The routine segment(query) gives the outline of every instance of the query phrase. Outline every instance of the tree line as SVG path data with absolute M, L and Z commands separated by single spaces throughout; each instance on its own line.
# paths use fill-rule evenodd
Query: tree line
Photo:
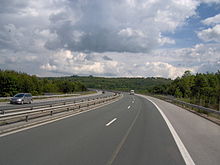
M 0 96 L 3 97 L 12 96 L 17 93 L 32 93 L 32 95 L 41 95 L 47 93 L 70 93 L 74 92 L 85 91 L 87 90 L 85 86 L 81 82 L 77 81 L 65 80 L 61 80 L 53 79 L 55 80 L 50 80 L 46 78 L 40 78 L 34 75 L 33 76 L 27 75 L 29 74 L 14 71 L 6 70 L 0 70 Z
M 131 78 L 121 77 L 115 78 L 95 77 L 91 75 L 89 76 L 79 76 L 75 75 L 74 76 L 55 78 L 49 78 L 52 79 L 68 80 L 73 81 L 79 81 L 83 83 L 86 87 L 91 88 L 107 90 L 109 90 L 124 91 L 129 92 L 131 90 L 135 90 L 135 92 L 146 93 L 148 90 L 156 85 L 165 85 L 171 83 L 172 81 L 173 80 L 164 78 L 158 77 L 150 77 L 146 78 L 142 77 L 138 78 Z
M 165 85 L 161 85 L 153 87 L 149 92 L 156 94 L 172 95 L 185 101 L 203 106 L 212 108 L 217 109 L 219 108 L 220 98 L 220 70 L 216 73 L 198 73 L 194 75 L 189 71 L 185 71 L 185 73 L 181 76 L 183 77 L 178 77 L 173 81 L 169 84 Z

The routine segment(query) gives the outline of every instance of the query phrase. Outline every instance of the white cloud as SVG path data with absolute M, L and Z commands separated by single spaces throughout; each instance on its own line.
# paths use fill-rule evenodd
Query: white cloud
M 197 31 L 197 36 L 201 39 L 206 42 L 210 42 L 212 41 L 216 42 L 220 42 L 220 14 L 218 14 L 212 17 L 210 17 L 204 20 L 202 20 L 202 23 L 208 25 L 212 27 L 205 29 L 198 32 Z
M 119 73 L 117 68 L 121 68 L 118 66 L 118 62 L 114 61 L 107 60 L 103 60 L 103 58 L 99 56 L 97 59 L 92 59 L 88 60 L 88 55 L 84 53 L 71 52 L 70 50 L 61 50 L 49 56 L 48 63 L 41 65 L 41 69 L 48 71 L 56 71 L 56 72 L 65 74 L 70 75 L 76 74 L 83 75 L 88 75 L 92 74 L 97 75 L 112 75 L 116 76 Z
M 191 69 L 195 71 L 216 71 L 220 57 L 219 44 L 209 44 L 205 45 L 201 44 L 191 48 L 173 49 L 155 49 L 168 44 L 175 44 L 175 38 L 170 38 L 166 35 L 175 32 L 175 30 L 185 24 L 188 18 L 195 16 L 197 7 L 202 3 L 218 3 L 220 0 L 170 0 L 166 1 L 162 0 L 110 0 L 106 1 L 100 0 L 52 0 L 48 1 L 42 0 L 34 1 L 18 0 L 2 0 L 0 8 L 0 67 L 4 69 L 13 69 L 30 73 L 34 73 L 42 76 L 70 75 L 74 74 L 87 75 L 91 74 L 103 76 L 141 76 L 145 77 L 150 76 L 165 76 L 172 78 L 180 74 L 186 69 Z M 198 36 L 205 41 L 220 42 L 219 31 L 219 14 L 203 21 L 204 24 L 211 25 L 211 28 L 198 32 Z
M 194 70 L 196 72 L 200 72 L 204 73 L 209 72 L 216 72 L 219 70 L 219 66 L 218 61 L 220 61 L 220 44 L 198 44 L 191 48 L 170 49 L 160 50 L 155 51 L 152 60 L 157 61 L 161 61 L 175 66 L 176 67 L 190 68 Z
M 196 14 L 195 9 L 199 4 L 194 0 L 184 0 L 178 1 L 174 0 L 164 1 L 155 0 L 147 1 L 143 0 L 137 1 L 130 0 L 112 1 L 95 0 L 95 1 L 86 0 L 84 1 L 71 1 L 67 4 L 63 4 L 64 11 L 54 14 L 50 17 L 51 25 L 51 32 L 56 33 L 57 35 L 57 40 L 47 42 L 46 46 L 50 49 L 60 48 L 61 49 L 66 48 L 73 51 L 86 52 L 148 52 L 159 46 L 166 44 L 175 44 L 174 40 L 170 39 L 166 36 L 161 37 L 161 34 L 168 32 L 174 32 L 176 28 L 181 26 L 185 23 L 186 19 Z M 71 34 L 79 30 L 83 34 L 80 39 L 74 40 Z
M 28 7 L 18 13 L 22 16 L 34 16 L 35 17 L 40 15 L 38 11 L 36 11 L 36 9 Z
M 144 65 L 146 65 L 146 73 L 148 73 L 148 76 L 164 77 L 168 77 L 173 79 L 179 76 L 182 76 L 183 74 L 186 70 L 190 70 L 190 71 L 194 72 L 194 69 L 185 67 L 176 67 L 170 64 L 162 62 L 148 62 Z
M 160 45 L 164 46 L 162 45 L 169 44 L 175 44 L 176 43 L 175 40 L 172 39 L 168 37 L 163 37 L 160 33 L 159 37 L 160 36 L 158 39 L 158 41 L 160 44 Z
M 195 11 L 195 10 L 199 4 L 197 1 L 191 0 L 172 0 L 168 3 L 161 3 L 160 6 L 161 4 L 160 8 L 157 9 L 155 14 L 156 14 L 154 19 L 161 32 L 171 31 L 175 31 L 176 28 L 184 24 L 186 19 L 196 14 Z
M 125 28 L 127 29 L 123 29 L 118 32 L 119 35 L 126 37 L 145 37 L 144 33 L 142 31 L 131 29 L 133 28 Z
M 198 37 L 204 41 L 208 42 L 211 41 L 220 42 L 220 24 L 216 25 L 214 27 L 203 30 L 197 33 Z
M 48 1 L 40 0 L 36 2 L 34 1 L 20 1 L 10 0 L 12 1 L 3 0 L 1 3 L 0 25 L 6 26 L 12 24 L 21 35 L 20 37 L 11 37 L 9 43 L 4 39 L 4 43 L 0 43 L 4 48 L 15 49 L 16 51 L 30 48 L 30 42 L 32 46 L 30 50 L 44 49 L 44 46 L 53 51 L 57 49 L 68 49 L 73 51 L 86 52 L 111 52 L 148 52 L 159 46 L 166 44 L 174 44 L 175 42 L 166 36 L 161 37 L 162 32 L 173 32 L 177 27 L 182 25 L 188 17 L 195 15 L 195 10 L 198 4 L 195 0 L 183 0 L 179 1 L 173 0 L 166 1 L 154 0 L 145 1 L 145 0 L 136 1 L 132 0 L 111 1 L 96 0 L 92 1 L 88 0 L 80 1 L 76 0 L 70 1 L 66 0 L 58 1 Z M 6 38 L 11 35 L 6 33 L 8 29 L 5 31 L 0 29 L 4 34 L 1 38 Z M 42 36 L 47 35 L 48 37 Z
M 202 21 L 202 23 L 206 24 L 207 25 L 211 25 L 220 24 L 220 14 L 218 14 L 212 17 L 210 17 Z
M 40 68 L 44 70 L 53 71 L 54 71 L 58 68 L 54 65 L 52 65 L 48 63 L 46 64 L 41 66 Z

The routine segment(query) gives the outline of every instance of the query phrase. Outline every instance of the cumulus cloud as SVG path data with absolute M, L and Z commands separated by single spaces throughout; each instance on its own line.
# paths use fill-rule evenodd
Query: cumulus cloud
M 158 40 L 159 44 L 162 46 L 166 44 L 175 44 L 176 43 L 175 40 L 172 39 L 168 37 L 163 37 L 160 33 Z
M 176 44 L 175 38 L 171 38 L 166 34 L 175 33 L 176 29 L 185 25 L 188 19 L 196 14 L 197 7 L 202 3 L 218 3 L 218 0 L 171 0 L 167 1 L 157 0 L 110 0 L 106 1 L 100 0 L 52 0 L 48 1 L 42 0 L 35 1 L 17 0 L 2 0 L 0 8 L 0 67 L 3 69 L 13 69 L 43 76 L 69 75 L 76 74 L 82 75 L 117 76 L 141 76 L 145 77 L 150 76 L 162 76 L 172 78 L 182 73 L 184 69 L 190 69 L 195 71 L 203 71 L 206 69 L 213 71 L 218 68 L 219 54 L 219 44 L 197 45 L 191 48 L 173 49 L 157 49 L 167 45 L 171 46 Z M 219 15 L 203 20 L 203 23 L 211 27 L 198 32 L 198 36 L 205 41 L 210 41 L 219 42 Z
M 62 49 L 58 52 L 50 55 L 47 63 L 42 65 L 41 64 L 41 69 L 48 71 L 52 71 L 65 74 L 71 75 L 75 74 L 84 75 L 91 75 L 89 74 L 96 75 L 107 75 L 116 76 L 119 74 L 119 70 L 116 68 L 120 68 L 117 61 L 110 60 L 110 58 L 106 56 L 96 58 L 88 59 L 88 55 L 84 53 L 81 53 L 73 52 L 69 50 L 62 50 Z
M 204 73 L 208 71 L 209 72 L 216 72 L 219 70 L 220 50 L 220 44 L 198 44 L 191 48 L 167 49 L 165 50 L 158 50 L 154 52 L 154 58 L 151 58 L 155 60 L 155 61 L 159 60 L 170 64 L 175 66 L 176 67 L 190 68 L 195 72 L 200 72 Z
M 58 68 L 54 65 L 52 65 L 48 63 L 46 64 L 41 66 L 40 68 L 44 70 L 53 71 L 54 71 Z
M 212 17 L 210 17 L 202 21 L 202 23 L 206 24 L 207 25 L 211 25 L 220 24 L 220 14 L 218 14 Z
M 161 33 L 174 31 L 177 27 L 182 25 L 187 18 L 195 14 L 195 10 L 198 5 L 197 1 L 189 0 L 183 2 L 174 0 L 166 1 L 144 1 L 146 0 L 134 1 L 123 0 L 117 1 L 113 0 L 109 1 L 96 0 L 92 1 L 88 0 L 81 1 L 77 0 L 47 1 L 39 0 L 38 2 L 32 1 L 2 0 L 0 11 L 0 23 L 4 28 L 0 30 L 2 33 L 0 37 L 2 38 L 1 45 L 5 48 L 19 50 L 28 48 L 32 42 L 30 50 L 34 49 L 34 42 L 45 46 L 46 49 L 52 50 L 66 49 L 81 52 L 148 52 L 159 46 L 166 44 L 174 44 L 175 41 L 165 36 L 161 37 Z M 48 38 L 42 38 L 41 34 L 34 33 L 37 31 L 47 31 Z
M 197 33 L 198 37 L 204 41 L 207 42 L 211 41 L 220 42 L 220 24 L 216 25 L 214 27 L 203 30 Z
M 184 21 L 191 16 L 195 15 L 195 10 L 198 4 L 196 1 L 188 0 L 183 2 L 174 0 L 168 1 L 147 1 L 143 0 L 137 1 L 129 1 L 125 0 L 115 1 L 105 1 L 99 0 L 89 1 L 91 0 L 79 1 L 75 0 L 73 1 L 69 1 L 65 7 L 66 10 L 57 13 L 50 16 L 50 29 L 52 33 L 56 33 L 58 39 L 46 42 L 46 48 L 53 49 L 57 48 L 62 49 L 65 47 L 72 51 L 87 52 L 148 52 L 158 46 L 165 44 L 172 44 L 176 43 L 173 39 L 169 39 L 165 36 L 161 39 L 161 33 L 166 32 L 173 32 L 178 27 L 184 24 Z M 78 33 L 80 37 L 72 35 L 74 31 Z
M 191 70 L 189 71 L 195 72 L 194 69 L 185 67 L 176 67 L 170 64 L 162 62 L 148 62 L 144 65 L 146 65 L 146 73 L 148 73 L 148 76 L 164 77 L 168 77 L 173 79 L 179 76 L 182 76 L 183 74 L 186 70 Z
M 220 42 L 220 14 L 218 14 L 212 17 L 207 18 L 204 20 L 202 20 L 202 22 L 203 24 L 211 26 L 211 27 L 208 28 L 200 31 L 198 33 L 197 31 L 197 36 L 201 39 L 206 42 L 210 42 L 212 41 L 216 42 Z

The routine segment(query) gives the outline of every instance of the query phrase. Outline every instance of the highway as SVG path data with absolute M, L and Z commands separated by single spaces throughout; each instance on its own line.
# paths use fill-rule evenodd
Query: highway
M 125 94 L 123 98 L 118 101 L 100 108 L 73 116 L 68 118 L 19 132 L 5 136 L 0 136 L 0 164 L 5 165 L 16 165 L 20 164 L 37 165 L 47 165 L 51 164 L 56 165 L 68 164 L 85 165 L 144 165 L 148 164 L 165 165 L 182 165 L 186 164 L 185 159 L 178 146 L 166 122 L 156 106 L 150 101 L 142 97 L 134 95 L 129 95 Z M 194 152 L 196 147 L 188 141 L 191 135 L 184 135 L 186 127 L 178 125 L 177 119 L 173 119 L 172 114 L 164 111 L 171 123 L 176 125 L 174 127 L 180 135 L 180 139 L 184 138 L 183 142 L 196 164 L 204 164 L 210 160 L 205 161 L 199 157 L 201 151 Z M 219 156 L 220 151 L 219 144 L 212 144 L 217 142 L 211 138 L 211 144 L 217 146 L 213 150 L 218 153 L 211 156 L 211 162 L 215 164 L 219 162 Z M 220 136 L 220 131 L 219 126 L 204 122 L 206 128 L 213 127 L 214 134 L 214 138 Z M 154 100 L 162 110 L 171 108 L 175 105 L 170 105 L 162 101 Z M 207 151 L 206 154 L 211 154 L 211 151 Z M 191 112 L 184 111 L 187 115 Z

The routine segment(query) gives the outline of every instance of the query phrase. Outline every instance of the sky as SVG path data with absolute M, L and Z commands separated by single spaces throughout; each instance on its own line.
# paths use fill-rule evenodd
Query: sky
M 43 77 L 48 76 L 64 76 L 77 75 L 86 76 L 88 75 L 110 77 L 161 77 L 174 79 L 178 76 L 182 76 L 185 70 L 189 70 L 193 73 L 198 73 L 217 72 L 220 68 L 220 0 L 46 0 L 1 0 L 0 11 L 0 69 L 14 70 Z

